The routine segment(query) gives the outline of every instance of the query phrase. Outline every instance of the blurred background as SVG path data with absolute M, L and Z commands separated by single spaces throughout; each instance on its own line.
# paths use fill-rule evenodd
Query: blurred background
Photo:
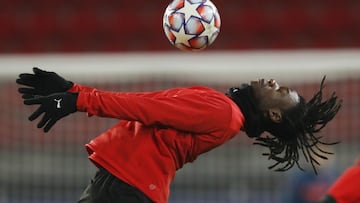
M 281 84 L 289 85 L 309 99 L 318 88 L 323 75 L 327 76 L 325 95 L 330 95 L 334 90 L 343 100 L 343 107 L 336 118 L 321 132 L 327 142 L 342 141 L 338 145 L 327 148 L 335 153 L 319 168 L 319 175 L 315 176 L 310 168 L 305 167 L 306 173 L 294 168 L 285 173 L 274 172 L 267 169 L 271 162 L 261 155 L 264 151 L 261 147 L 252 145 L 252 140 L 242 133 L 226 144 L 201 156 L 193 163 L 187 165 L 179 171 L 172 186 L 169 203 L 299 203 L 317 202 L 335 178 L 360 155 L 360 122 L 360 1 L 350 0 L 287 1 L 283 0 L 268 1 L 240 0 L 213 0 L 221 15 L 222 24 L 220 34 L 212 46 L 203 52 L 189 53 L 180 52 L 167 41 L 162 28 L 162 15 L 169 1 L 156 2 L 141 0 L 124 1 L 106 0 L 69 1 L 49 0 L 0 0 L 0 130 L 0 203 L 75 203 L 96 169 L 88 160 L 83 145 L 116 123 L 115 119 L 89 118 L 80 113 L 68 117 L 59 122 L 50 133 L 45 134 L 26 119 L 35 108 L 23 106 L 14 81 L 19 73 L 30 72 L 33 66 L 56 72 L 70 80 L 102 89 L 116 91 L 149 91 L 181 86 L 207 85 L 224 92 L 229 87 L 260 78 L 275 78 Z

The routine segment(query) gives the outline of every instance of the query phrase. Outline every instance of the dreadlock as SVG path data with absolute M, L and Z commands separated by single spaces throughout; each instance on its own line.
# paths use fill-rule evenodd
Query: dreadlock
M 341 100 L 339 101 L 334 91 L 328 100 L 323 101 L 323 94 L 324 82 L 326 77 L 324 76 L 321 83 L 319 91 L 306 103 L 305 99 L 300 96 L 300 102 L 294 107 L 284 112 L 283 113 L 283 119 L 281 123 L 266 122 L 264 127 L 265 131 L 269 132 L 272 136 L 258 136 L 254 144 L 268 147 L 270 152 L 262 154 L 277 162 L 269 167 L 270 170 L 276 167 L 275 171 L 286 171 L 295 165 L 302 170 L 303 170 L 299 163 L 300 153 L 302 153 L 306 161 L 311 164 L 316 175 L 317 171 L 315 165 L 320 165 L 316 158 L 327 159 L 326 154 L 334 154 L 320 148 L 320 145 L 333 145 L 339 142 L 329 143 L 321 141 L 321 137 L 316 135 L 321 129 L 325 127 L 330 120 L 332 120 L 339 110 L 341 106 Z

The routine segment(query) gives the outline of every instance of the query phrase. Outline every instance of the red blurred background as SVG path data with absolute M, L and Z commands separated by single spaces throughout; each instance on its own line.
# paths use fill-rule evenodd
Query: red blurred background
M 28 53 L 51 52 L 107 52 L 130 51 L 158 51 L 175 50 L 165 38 L 162 28 L 162 15 L 169 1 L 153 1 L 133 0 L 129 1 L 109 0 L 66 1 L 54 0 L 2 0 L 0 11 L 0 53 Z M 209 49 L 214 50 L 284 49 L 332 48 L 360 48 L 360 0 L 330 0 L 306 1 L 294 0 L 290 1 L 282 0 L 269 1 L 253 0 L 216 0 L 215 3 L 220 13 L 222 21 L 221 33 L 215 42 Z

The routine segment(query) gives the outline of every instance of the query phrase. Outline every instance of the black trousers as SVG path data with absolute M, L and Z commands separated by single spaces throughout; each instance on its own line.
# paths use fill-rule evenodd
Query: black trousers
M 154 203 L 140 191 L 117 178 L 110 173 L 106 169 L 100 168 L 95 175 L 87 187 L 84 191 L 77 203 Z
M 325 196 L 321 201 L 320 203 L 336 203 L 337 201 L 330 195 L 325 195 Z

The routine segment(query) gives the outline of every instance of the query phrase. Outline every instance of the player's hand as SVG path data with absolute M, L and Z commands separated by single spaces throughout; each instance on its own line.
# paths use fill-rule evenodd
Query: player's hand
M 29 73 L 21 73 L 16 81 L 19 84 L 27 87 L 21 87 L 17 90 L 23 95 L 21 97 L 25 99 L 32 98 L 36 95 L 46 96 L 51 94 L 60 92 L 64 92 L 71 88 L 73 84 L 71 81 L 68 81 L 54 72 L 50 72 L 42 70 L 34 66 L 33 70 L 33 74 Z
M 29 120 L 32 121 L 39 117 L 42 114 L 44 114 L 41 119 L 37 125 L 38 128 L 43 128 L 43 132 L 48 132 L 55 123 L 62 118 L 68 115 L 77 111 L 76 104 L 78 96 L 78 93 L 73 93 L 66 92 L 62 93 L 57 93 L 46 96 L 40 96 L 33 98 L 23 100 L 25 105 L 40 105 L 37 110 L 36 110 L 29 116 Z

